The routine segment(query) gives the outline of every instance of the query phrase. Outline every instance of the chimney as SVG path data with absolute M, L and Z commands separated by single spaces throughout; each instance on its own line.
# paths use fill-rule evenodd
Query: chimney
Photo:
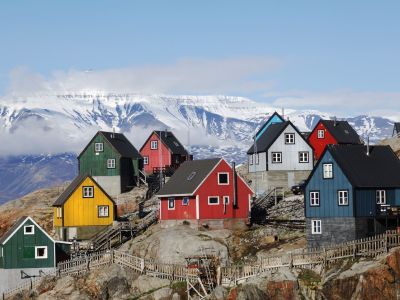
M 111 136 L 111 138 L 113 138 L 114 140 L 115 134 L 115 127 L 113 127 L 113 132 Z
M 237 193 L 237 181 L 236 166 L 235 162 L 232 163 L 233 179 L 233 208 L 236 209 L 238 208 Z
M 334 117 L 334 125 L 336 128 L 337 124 L 337 119 L 335 115 Z
M 367 137 L 367 152 L 366 153 L 368 157 L 370 155 L 370 151 L 369 138 L 369 134 Z
M 285 114 L 284 116 L 285 112 L 283 106 L 281 110 L 282 114 L 282 118 L 284 119 L 284 118 Z

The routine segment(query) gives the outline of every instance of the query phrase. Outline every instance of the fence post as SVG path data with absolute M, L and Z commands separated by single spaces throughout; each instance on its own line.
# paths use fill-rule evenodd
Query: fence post
M 385 252 L 388 253 L 388 234 L 386 231 L 384 243 L 385 248 Z
M 111 264 L 115 263 L 115 258 L 114 256 L 115 252 L 114 254 L 114 249 L 112 249 L 111 252 L 110 262 Z
M 145 262 L 143 258 L 141 258 L 140 265 L 141 273 L 144 273 L 145 269 Z
M 323 247 L 323 262 L 324 268 L 326 266 L 327 260 L 327 253 L 325 247 Z
M 356 245 L 354 242 L 353 247 L 353 259 L 357 258 L 356 257 Z
M 293 255 L 291 251 L 290 254 L 290 259 L 289 268 L 292 269 L 293 267 Z
M 86 256 L 86 270 L 89 271 L 90 269 L 89 264 L 90 266 L 90 258 L 87 254 Z

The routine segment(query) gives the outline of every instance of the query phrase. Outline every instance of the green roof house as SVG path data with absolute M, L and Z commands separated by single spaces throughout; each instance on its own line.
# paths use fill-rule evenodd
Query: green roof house
M 123 134 L 110 132 L 99 131 L 79 155 L 78 157 L 79 163 L 79 173 L 92 176 L 95 181 L 110 195 L 113 196 L 129 191 L 138 183 L 139 172 L 143 167 L 142 157 L 135 147 L 129 141 Z
M 0 269 L 15 269 L 38 268 L 52 268 L 56 267 L 57 263 L 61 261 L 69 258 L 69 254 L 71 243 L 56 241 L 51 237 L 30 217 L 24 216 L 19 219 L 0 239 Z

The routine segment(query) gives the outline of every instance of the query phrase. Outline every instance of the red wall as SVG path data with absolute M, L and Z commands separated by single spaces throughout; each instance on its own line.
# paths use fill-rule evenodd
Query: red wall
M 153 172 L 153 168 L 156 167 L 161 167 L 160 156 L 160 146 L 161 144 L 162 157 L 163 167 L 165 167 L 171 165 L 171 154 L 169 150 L 164 144 L 160 142 L 158 135 L 153 132 L 151 136 L 147 141 L 140 151 L 140 152 L 143 157 L 148 155 L 149 159 L 149 163 L 148 165 L 144 165 L 144 171 L 148 174 L 154 173 Z M 158 149 L 151 149 L 151 141 L 155 140 L 159 141 L 158 142 Z
M 335 139 L 320 121 L 313 130 L 308 138 L 308 140 L 309 144 L 313 147 L 315 159 L 318 160 L 328 144 L 337 144 L 336 140 Z M 319 139 L 318 136 L 318 130 L 324 130 L 325 134 L 323 139 Z
M 214 219 L 237 218 L 248 218 L 249 214 L 249 198 L 253 193 L 249 187 L 245 184 L 241 178 L 237 175 L 238 193 L 237 197 L 238 201 L 238 209 L 233 209 L 233 176 L 231 167 L 223 159 L 200 187 L 195 194 L 199 196 L 199 215 L 200 219 Z M 168 210 L 168 202 L 167 198 L 161 198 L 161 220 L 192 219 L 196 219 L 196 197 L 191 198 L 188 206 L 182 206 L 182 197 L 177 197 L 175 203 L 175 210 Z M 218 185 L 218 172 L 229 172 L 229 185 Z M 208 205 L 208 196 L 220 196 L 219 205 Z M 226 214 L 224 211 L 223 196 L 229 196 L 229 203 L 226 208 Z
M 168 210 L 168 198 L 162 198 L 161 203 L 161 213 L 160 220 L 192 219 L 196 219 L 196 197 L 191 196 L 189 202 L 188 206 L 182 205 L 182 201 L 183 197 L 175 197 L 175 209 L 173 210 Z

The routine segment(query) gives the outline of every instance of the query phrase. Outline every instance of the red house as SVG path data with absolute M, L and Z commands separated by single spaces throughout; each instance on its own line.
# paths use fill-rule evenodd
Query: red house
M 358 134 L 353 128 L 347 121 L 327 120 L 320 120 L 309 135 L 308 140 L 309 144 L 313 147 L 315 159 L 318 160 L 324 151 L 327 145 L 332 144 L 363 144 Z
M 231 228 L 237 226 L 242 226 L 248 223 L 249 219 L 251 204 L 251 198 L 254 193 L 241 177 L 237 175 L 235 171 L 224 159 L 218 158 L 211 159 L 188 161 L 182 164 L 181 166 L 159 192 L 158 197 L 160 200 L 160 212 L 159 216 L 162 227 L 166 227 L 189 222 L 192 227 L 207 226 L 211 228 Z
M 142 147 L 141 146 L 140 152 L 143 157 L 144 170 L 147 174 L 151 174 L 160 170 L 160 168 L 166 169 L 168 168 L 177 169 L 180 165 L 182 163 L 187 160 L 191 160 L 193 158 L 183 146 L 171 131 L 153 131 Z

